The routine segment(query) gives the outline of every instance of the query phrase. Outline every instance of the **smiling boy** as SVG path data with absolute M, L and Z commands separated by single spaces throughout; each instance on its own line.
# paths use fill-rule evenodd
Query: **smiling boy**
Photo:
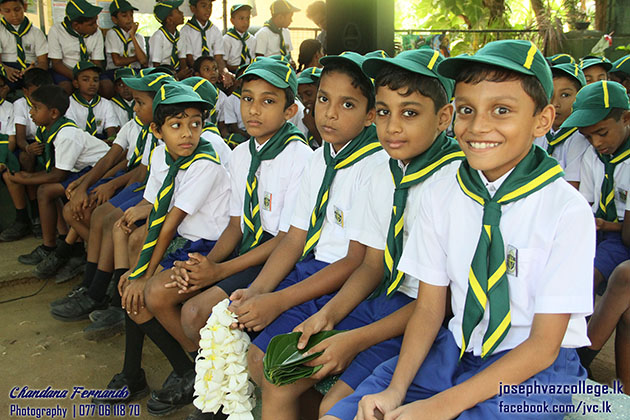
M 547 132 L 554 121 L 554 107 L 548 104 L 553 90 L 552 74 L 541 53 L 532 42 L 508 40 L 489 43 L 474 55 L 447 59 L 438 66 L 439 74 L 455 79 L 456 137 L 466 156 L 455 177 L 434 178 L 425 184 L 416 220 L 398 266 L 401 271 L 420 280 L 417 301 L 405 332 L 400 355 L 381 364 L 349 397 L 339 402 L 333 418 L 365 420 L 384 415 L 398 419 L 437 418 L 501 418 L 501 406 L 527 401 L 571 404 L 571 394 L 496 397 L 501 384 L 537 383 L 574 384 L 586 375 L 573 348 L 587 342 L 584 317 L 592 310 L 590 268 L 593 255 L 594 228 L 589 210 L 580 194 L 562 179 L 562 171 L 556 161 L 531 142 Z M 453 319 L 443 328 L 449 288 Z M 546 416 L 560 420 L 563 414 Z

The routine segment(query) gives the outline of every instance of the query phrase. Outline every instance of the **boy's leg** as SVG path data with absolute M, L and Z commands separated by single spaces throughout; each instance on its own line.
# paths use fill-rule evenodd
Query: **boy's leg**
M 35 272 L 36 276 L 40 278 L 48 278 L 54 276 L 63 266 L 67 264 L 75 248 L 84 246 L 82 243 L 77 243 L 79 237 L 76 231 L 72 228 L 71 228 L 65 238 L 50 255 L 37 265 Z
M 229 297 L 221 288 L 214 286 L 188 299 L 183 305 L 181 311 L 181 322 L 182 330 L 188 339 L 194 342 L 198 346 L 200 338 L 199 331 L 205 324 L 212 311 L 212 308 L 220 302 Z
M 26 196 L 26 191 L 24 185 L 15 183 L 9 180 L 8 173 L 6 170 L 2 175 L 8 191 L 16 210 L 16 221 L 0 233 L 0 241 L 8 242 L 18 240 L 30 233 L 30 226 L 27 209 Z
M 604 239 L 597 244 L 594 265 L 594 293 L 602 294 L 605 287 L 605 283 L 610 277 L 614 269 L 620 264 L 630 258 L 630 248 L 626 247 L 623 243 L 620 232 L 604 232 Z
M 66 203 L 63 208 L 63 217 L 67 225 L 74 229 L 77 233 L 83 240 L 87 241 L 89 236 L 90 226 L 91 210 L 89 213 L 87 210 L 83 213 L 88 217 L 83 220 L 76 220 L 69 204 L 70 203 Z
M 89 226 L 88 245 L 87 247 L 88 251 L 87 259 L 88 263 L 92 263 L 96 264 L 98 261 L 103 234 L 103 232 L 109 233 L 112 230 L 103 230 L 104 226 L 104 221 L 107 215 L 116 210 L 120 213 L 120 210 L 115 208 L 109 203 L 103 203 L 102 205 L 97 207 L 92 213 Z
M 592 346 L 577 350 L 583 365 L 588 369 L 592 361 L 616 329 L 615 348 L 617 375 L 624 384 L 624 389 L 626 393 L 630 392 L 630 359 L 628 355 L 630 351 L 630 261 L 625 261 L 614 270 L 610 277 L 606 291 L 595 309 L 588 326 L 588 334 Z
M 262 420 L 298 420 L 300 417 L 300 396 L 314 386 L 318 381 L 307 378 L 294 382 L 296 383 L 280 386 L 273 385 L 263 378 L 261 386 L 263 403 L 262 406 Z

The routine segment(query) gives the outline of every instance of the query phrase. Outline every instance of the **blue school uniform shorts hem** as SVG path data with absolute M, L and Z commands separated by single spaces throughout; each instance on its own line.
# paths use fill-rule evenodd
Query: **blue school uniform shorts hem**
M 600 241 L 597 245 L 594 266 L 604 277 L 607 280 L 615 268 L 624 261 L 630 259 L 630 249 L 623 244 L 622 238 L 620 232 L 603 232 Z
M 98 181 L 88 188 L 87 192 L 89 193 L 93 191 L 95 188 L 108 182 L 120 176 L 124 175 L 127 171 L 121 170 L 117 172 L 111 177 L 103 178 L 98 180 Z M 114 196 L 119 193 L 122 189 L 123 188 L 118 188 L 115 193 Z
M 184 261 L 188 260 L 188 253 L 199 253 L 205 255 L 210 252 L 216 243 L 216 241 L 203 239 L 193 241 L 187 240 L 183 246 L 173 252 L 169 253 L 160 263 L 164 270 L 172 268 L 175 261 Z
M 508 351 L 499 352 L 484 359 L 466 352 L 460 362 L 459 357 L 460 350 L 449 330 L 442 327 L 424 362 L 418 371 L 406 394 L 404 404 L 431 397 L 469 379 L 505 355 Z M 542 394 L 505 394 L 491 398 L 460 414 L 459 420 L 478 420 L 511 418 L 516 416 L 505 411 L 509 407 L 526 404 L 531 407 L 536 404 L 545 404 L 549 406 L 572 404 L 572 394 Z M 389 385 L 398 361 L 398 356 L 381 363 L 369 377 L 358 386 L 355 392 L 337 403 L 327 414 L 343 420 L 352 420 L 356 414 L 358 404 L 362 396 L 381 392 Z M 524 385 L 576 384 L 581 380 L 586 380 L 586 372 L 581 365 L 575 349 L 561 348 L 558 356 L 551 366 L 523 382 Z M 541 419 L 541 413 L 531 413 L 529 414 L 518 414 L 518 419 Z M 545 413 L 544 419 L 562 420 L 565 414 Z M 497 392 L 500 389 L 497 383 Z
M 87 166 L 78 172 L 71 172 L 61 183 L 60 181 L 61 185 L 64 187 L 64 191 L 69 185 L 69 184 L 78 179 L 92 169 L 92 166 Z
M 143 195 L 143 190 L 139 191 L 134 191 L 141 186 L 141 183 L 133 183 L 121 191 L 109 200 L 109 202 L 111 205 L 124 211 L 134 206 L 142 201 Z
M 291 308 L 282 314 L 264 329 L 260 333 L 252 343 L 265 352 L 270 341 L 274 336 L 290 332 L 299 324 L 318 311 L 335 295 L 329 294 L 301 304 Z M 298 283 L 329 265 L 328 263 L 316 260 L 311 253 L 307 258 L 296 264 L 294 269 L 289 274 L 278 286 L 274 291 L 278 291 Z

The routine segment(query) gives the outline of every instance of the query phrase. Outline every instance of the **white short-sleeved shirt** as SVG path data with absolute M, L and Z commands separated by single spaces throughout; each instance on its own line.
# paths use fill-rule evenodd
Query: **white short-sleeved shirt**
M 37 129 L 37 127 L 30 117 L 30 107 L 27 102 L 25 96 L 15 101 L 13 105 L 14 117 L 14 124 L 20 124 L 25 126 L 26 135 L 26 139 L 34 139 Z
M 242 44 L 241 41 L 227 34 L 223 35 L 224 59 L 229 66 L 236 66 L 240 65 L 241 61 Z M 250 56 L 254 58 L 256 51 L 256 46 L 257 44 L 255 36 L 250 36 L 245 42 L 249 50 Z M 251 61 L 251 57 L 246 62 L 247 65 Z M 244 34 L 238 32 L 241 36 Z
M 565 174 L 565 180 L 573 182 L 580 182 L 580 177 L 581 163 L 583 156 L 587 149 L 591 146 L 587 139 L 577 130 L 563 142 L 554 148 L 552 155 L 559 163 L 563 169 Z M 546 136 L 535 138 L 534 143 L 547 151 L 548 141 Z M 550 134 L 555 135 L 553 128 Z
M 119 54 L 122 58 L 124 51 L 124 43 L 118 35 L 113 29 L 107 31 L 105 38 L 105 47 L 107 62 L 107 70 L 119 68 L 121 66 L 116 66 L 111 58 L 111 54 L 114 53 Z M 135 37 L 142 51 L 146 53 L 145 40 L 140 34 L 136 33 Z M 130 57 L 135 56 L 135 47 L 133 43 L 130 43 L 128 49 L 128 53 Z M 127 66 L 129 67 L 136 68 L 140 68 L 141 64 L 137 61 Z M 121 29 L 127 39 L 130 39 L 129 33 Z
M 134 152 L 137 139 L 141 131 L 142 126 L 138 124 L 135 120 L 131 120 L 123 125 L 117 134 L 113 144 L 116 144 L 126 151 L 126 159 L 129 161 L 132 157 Z M 150 138 L 151 134 L 146 137 Z
M 74 172 L 78 172 L 88 166 L 92 166 L 106 154 L 109 150 L 109 146 L 104 142 L 90 135 L 82 129 L 69 126 L 61 129 L 58 133 L 54 141 L 55 159 L 55 167 L 61 170 Z
M 374 167 L 388 160 L 389 157 L 385 151 L 381 150 L 350 166 L 338 170 L 329 191 L 328 203 L 326 210 L 326 218 L 323 223 L 320 238 L 314 250 L 316 259 L 323 262 L 332 263 L 346 256 L 350 240 L 349 227 L 364 209 L 358 204 L 369 184 Z M 291 225 L 308 232 L 309 224 L 326 168 L 324 153 L 326 148 L 322 147 L 314 151 L 313 156 L 304 174 L 294 212 L 291 221 Z
M 221 165 L 205 159 L 201 159 L 192 163 L 188 169 L 178 171 L 175 180 L 173 194 L 169 207 L 169 212 L 174 206 L 188 214 L 178 226 L 177 231 L 181 236 L 191 241 L 196 241 L 200 239 L 217 240 L 229 222 L 228 212 L 230 195 L 230 179 L 227 170 Z M 162 145 L 155 148 L 151 162 L 149 177 L 144 194 L 144 199 L 154 204 L 157 195 L 168 172 L 169 168 L 166 162 L 166 147 Z
M 223 109 L 223 120 L 225 124 L 238 124 L 238 128 L 242 130 L 246 130 L 246 128 L 242 118 L 240 106 L 240 98 L 232 93 L 224 102 Z
M 5 100 L 4 99 L 0 105 L 0 133 L 8 135 L 14 135 L 16 134 L 14 118 L 14 108 L 13 104 Z
M 395 188 L 388 160 L 375 167 L 371 176 L 368 187 L 364 190 L 359 202 L 363 211 L 357 212 L 357 216 L 349 225 L 349 238 L 374 249 L 385 250 L 392 211 Z M 409 187 L 404 213 L 403 247 L 407 241 L 416 219 L 420 204 L 420 199 L 423 187 L 428 180 Z M 407 274 L 397 291 L 415 299 L 417 297 L 419 280 Z M 431 177 L 454 177 L 462 161 L 458 160 L 446 165 L 434 173 Z M 404 169 L 401 162 L 397 161 L 400 166 Z
M 507 255 L 512 255 L 516 261 L 513 269 L 507 271 L 510 298 L 511 328 L 494 353 L 512 349 L 528 338 L 535 314 L 572 314 L 561 347 L 575 348 L 589 345 L 585 317 L 592 312 L 592 271 L 595 242 L 595 228 L 589 206 L 576 190 L 563 179 L 559 179 L 520 200 L 502 206 L 500 228 Z M 467 291 L 470 266 L 482 229 L 483 207 L 463 193 L 455 177 L 440 177 L 426 182 L 422 192 L 419 211 L 399 264 L 399 269 L 431 285 L 450 287 L 453 316 L 448 327 L 460 349 L 462 344 L 462 322 Z M 473 330 L 467 350 L 477 356 L 481 354 L 482 341 L 488 325 L 489 315 L 487 310 L 480 324 Z M 480 174 L 490 193 L 494 194 L 509 173 L 491 184 Z
M 581 168 L 581 178 L 579 190 L 589 203 L 592 203 L 592 209 L 593 213 L 597 212 L 601 194 L 601 186 L 603 182 L 605 172 L 604 165 L 599 158 L 595 149 L 590 146 L 584 155 Z M 614 172 L 614 188 L 615 204 L 619 221 L 623 221 L 625 210 L 627 197 L 630 190 L 630 160 L 626 160 L 616 165 Z
M 114 113 L 117 118 L 118 122 L 117 126 L 121 127 L 129 121 L 130 121 L 127 111 L 121 107 L 115 102 L 111 99 L 111 105 Z M 120 100 L 127 102 L 129 105 L 133 106 L 133 101 L 129 102 L 123 99 Z M 134 111 L 134 115 L 135 117 L 135 113 Z
M 229 163 L 231 159 L 232 150 L 226 143 L 222 137 L 211 131 L 203 131 L 201 137 L 202 138 L 211 143 L 211 144 L 218 155 L 220 159 L 222 165 L 229 169 Z
M 258 194 L 260 206 L 261 223 L 264 231 L 276 236 L 279 231 L 288 231 L 291 217 L 300 185 L 300 179 L 313 151 L 306 145 L 299 141 L 291 141 L 275 159 L 262 161 L 256 173 L 258 181 Z M 251 154 L 248 147 L 251 139 L 235 147 L 232 153 L 230 169 L 231 183 L 230 216 L 235 217 L 241 217 L 241 230 L 243 230 L 243 223 L 242 219 L 247 177 L 251 160 Z M 258 150 L 264 147 L 257 144 Z M 238 166 L 235 162 L 239 162 Z
M 201 33 L 188 25 L 186 24 L 180 29 L 180 36 L 185 46 L 185 55 L 191 55 L 196 59 L 202 55 L 202 38 Z M 211 56 L 220 55 L 224 55 L 223 39 L 220 28 L 218 28 L 210 22 L 207 23 L 206 35 L 207 45 Z
M 261 27 L 256 34 L 256 55 L 271 56 L 281 54 L 280 45 L 280 35 L 273 33 L 268 27 Z M 293 49 L 290 32 L 288 28 L 282 28 L 282 32 L 286 46 L 287 52 L 290 53 Z
M 111 101 L 102 97 L 99 103 L 95 106 L 93 110 L 97 127 L 97 133 L 104 133 L 105 129 L 112 127 L 116 127 L 120 126 L 119 120 L 114 111 Z M 88 114 L 88 108 L 80 104 L 70 95 L 70 105 L 66 113 L 66 117 L 71 119 L 81 128 L 85 128 Z
M 30 29 L 22 38 L 22 45 L 25 53 L 26 65 L 37 62 L 37 57 L 48 54 L 48 42 L 43 32 L 38 28 L 32 25 Z M 4 25 L 0 25 L 0 52 L 2 56 L 2 61 L 6 63 L 11 62 L 17 62 L 17 45 L 15 36 L 6 29 Z M 19 26 L 10 25 L 17 31 Z
M 217 122 L 224 122 L 225 118 L 225 111 L 226 101 L 228 100 L 228 96 L 221 90 L 219 88 L 217 101 L 215 107 L 217 115 Z M 240 114 L 240 102 L 239 104 L 239 116 Z
M 52 26 L 48 34 L 48 46 L 49 48 L 48 59 L 61 59 L 66 66 L 71 69 L 75 66 L 80 59 L 80 44 L 78 39 L 67 32 L 60 22 Z M 104 60 L 104 40 L 101 31 L 97 30 L 96 32 L 85 39 L 85 43 L 91 60 L 95 60 L 100 61 Z
M 155 62 L 161 64 L 171 65 L 171 57 L 172 45 L 159 28 L 149 39 L 150 63 L 154 63 Z M 180 37 L 177 43 L 178 55 L 179 58 L 184 58 L 186 55 L 186 50 L 187 46 L 184 44 L 184 40 L 180 32 Z

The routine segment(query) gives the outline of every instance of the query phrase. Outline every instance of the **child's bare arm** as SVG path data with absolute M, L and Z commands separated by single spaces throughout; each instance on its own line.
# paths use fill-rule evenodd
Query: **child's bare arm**
M 16 132 L 16 139 L 17 147 L 21 150 L 26 151 L 28 144 L 26 140 L 26 128 L 24 125 L 20 124 L 15 124 Z
M 229 133 L 233 133 L 240 134 L 247 138 L 249 136 L 247 132 L 239 128 L 237 123 L 232 123 L 234 124 L 227 124 L 228 131 Z
M 42 54 L 44 55 L 37 56 L 37 62 L 35 66 L 42 69 L 47 70 L 48 70 L 49 67 L 48 54 Z
M 73 77 L 72 70 L 65 66 L 65 65 L 61 59 L 52 59 L 51 61 L 52 69 L 56 72 L 66 77 L 71 80 L 73 80 Z
M 622 237 L 622 241 L 625 246 L 630 247 L 630 211 L 626 210 L 624 216 L 624 221 L 623 221 L 621 233 Z
M 32 173 L 21 171 L 9 176 L 10 176 L 10 180 L 16 183 L 24 185 L 37 185 L 49 183 L 58 183 L 63 181 L 68 176 L 69 172 L 61 170 L 57 168 L 53 168 L 50 172 L 43 171 Z

